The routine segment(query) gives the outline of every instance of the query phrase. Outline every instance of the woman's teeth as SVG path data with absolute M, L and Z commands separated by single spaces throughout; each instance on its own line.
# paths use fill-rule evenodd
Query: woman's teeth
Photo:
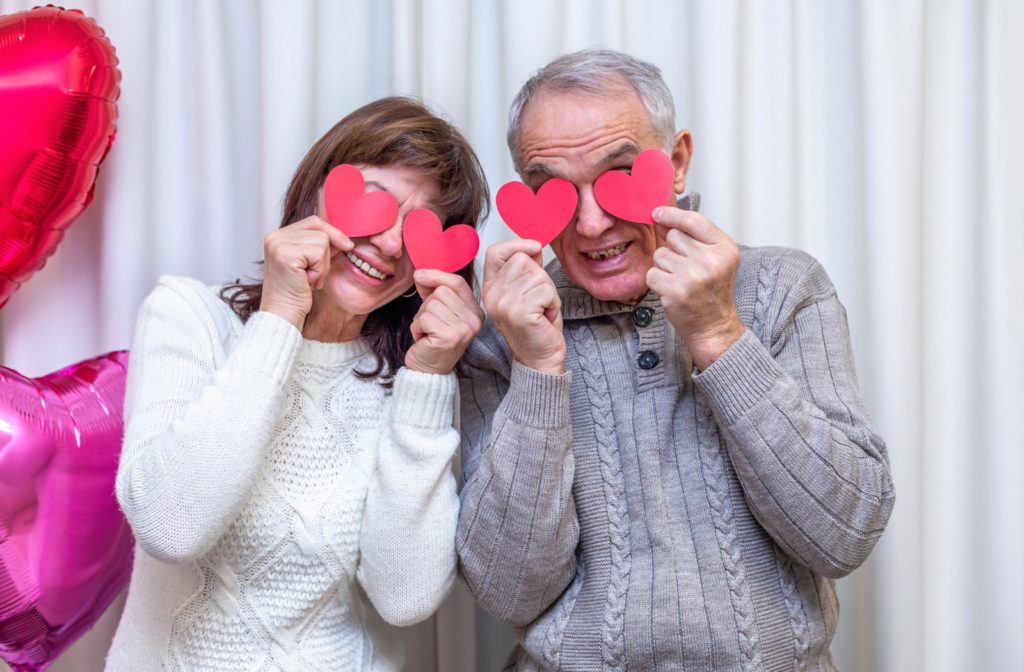
M 376 279 L 383 280 L 388 276 L 353 254 L 349 252 L 345 255 L 352 263 L 355 266 L 366 274 Z
M 597 252 L 589 252 L 585 253 L 588 258 L 595 260 L 602 260 L 616 256 L 624 252 L 628 244 L 627 242 L 618 246 Z

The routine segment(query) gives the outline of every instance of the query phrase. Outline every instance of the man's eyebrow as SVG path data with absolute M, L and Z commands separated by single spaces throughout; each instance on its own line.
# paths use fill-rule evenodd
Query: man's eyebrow
M 635 143 L 626 141 L 605 155 L 597 164 L 601 167 L 606 167 L 617 163 L 624 158 L 628 157 L 632 160 L 641 150 Z
M 533 178 L 538 177 L 553 178 L 558 176 L 546 165 L 541 163 L 532 163 L 524 168 L 523 173 L 526 182 Z
M 613 165 L 628 157 L 631 161 L 641 151 L 639 146 L 630 141 L 626 141 L 611 150 L 603 157 L 598 161 L 598 167 L 602 168 Z M 540 177 L 549 178 L 558 177 L 558 175 L 546 165 L 542 163 L 531 163 L 524 168 L 523 173 L 525 181 L 535 177 Z

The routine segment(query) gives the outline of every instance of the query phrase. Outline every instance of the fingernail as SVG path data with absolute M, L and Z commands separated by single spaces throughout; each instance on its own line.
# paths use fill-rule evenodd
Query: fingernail
M 660 220 L 664 213 L 665 209 L 662 205 L 653 210 L 652 215 L 652 219 L 656 220 Z

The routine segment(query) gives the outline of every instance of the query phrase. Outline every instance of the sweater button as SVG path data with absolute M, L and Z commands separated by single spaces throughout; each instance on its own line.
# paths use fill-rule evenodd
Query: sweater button
M 652 369 L 654 367 L 659 363 L 659 356 L 654 352 L 649 350 L 641 353 L 640 354 L 637 361 L 640 368 L 646 370 Z
M 646 327 L 651 324 L 653 317 L 653 311 L 651 308 L 644 306 L 639 306 L 633 312 L 633 320 L 636 325 L 640 327 Z

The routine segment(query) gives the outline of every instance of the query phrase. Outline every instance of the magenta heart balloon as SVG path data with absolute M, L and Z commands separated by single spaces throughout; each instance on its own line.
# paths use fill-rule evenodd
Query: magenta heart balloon
M 128 525 L 119 509 L 113 490 L 123 434 L 123 403 L 128 353 L 118 350 L 37 379 L 29 379 L 8 368 L 0 367 L 0 656 L 19 672 L 43 670 L 94 624 L 129 580 L 134 542 Z

